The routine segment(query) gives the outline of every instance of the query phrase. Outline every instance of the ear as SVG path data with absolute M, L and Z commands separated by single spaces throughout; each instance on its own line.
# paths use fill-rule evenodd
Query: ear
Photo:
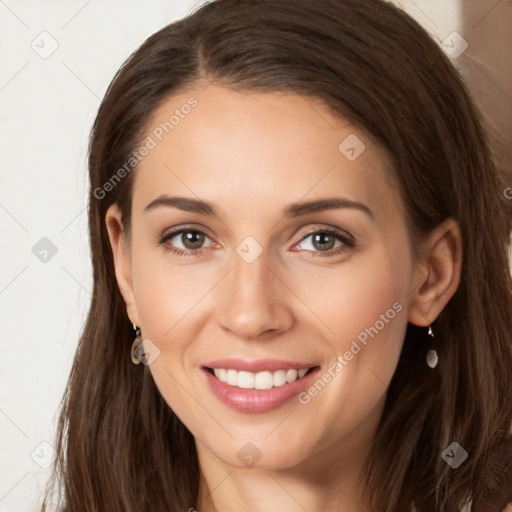
M 462 262 L 462 238 L 459 226 L 455 220 L 450 218 L 446 220 L 434 229 L 421 244 L 419 261 L 416 263 L 413 280 L 408 320 L 414 325 L 428 327 L 439 315 L 459 286 Z
M 132 324 L 140 325 L 133 292 L 130 251 L 128 246 L 129 238 L 123 226 L 121 212 L 118 205 L 114 203 L 108 209 L 106 213 L 105 220 L 112 250 L 116 277 L 119 289 L 125 301 L 128 316 Z

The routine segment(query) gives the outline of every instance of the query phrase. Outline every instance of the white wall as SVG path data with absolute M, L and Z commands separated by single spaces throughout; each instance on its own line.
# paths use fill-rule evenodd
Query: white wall
M 53 0 L 41 4 L 25 0 L 0 2 L 0 42 L 2 61 L 0 69 L 1 155 L 0 220 L 2 243 L 0 274 L 1 355 L 0 364 L 0 511 L 32 511 L 48 475 L 45 465 L 51 459 L 53 430 L 58 405 L 90 299 L 91 271 L 88 259 L 85 156 L 88 133 L 100 101 L 112 76 L 124 60 L 147 36 L 171 21 L 185 14 L 199 2 L 188 0 L 119 1 Z M 482 85 L 495 100 L 488 110 L 498 123 L 511 112 L 512 87 L 510 73 L 499 74 L 505 56 L 496 54 L 496 41 L 504 39 L 511 49 L 510 34 L 505 35 L 499 24 L 511 14 L 511 6 L 503 1 L 486 15 L 495 0 L 463 1 L 472 7 L 472 24 L 484 17 L 475 31 L 463 29 L 457 1 L 403 0 L 401 6 L 441 40 L 454 31 L 460 31 L 469 41 L 468 54 L 476 55 L 490 74 L 496 73 L 495 88 L 486 82 Z M 43 262 L 31 251 L 44 236 L 58 249 Z M 58 44 L 56 52 L 44 59 L 54 44 Z

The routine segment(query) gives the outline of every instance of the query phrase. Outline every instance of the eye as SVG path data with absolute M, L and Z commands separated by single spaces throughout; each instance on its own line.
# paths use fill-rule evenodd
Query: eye
M 165 249 L 179 255 L 192 256 L 200 253 L 204 247 L 202 247 L 206 239 L 211 240 L 206 233 L 200 230 L 191 228 L 181 228 L 165 234 L 158 240 L 160 244 L 164 245 Z M 182 244 L 182 247 L 181 247 L 176 244 Z
M 309 253 L 309 256 L 334 256 L 356 246 L 354 239 L 346 235 L 331 229 L 317 229 L 302 237 L 293 247 Z M 164 234 L 158 240 L 159 244 L 163 245 L 166 250 L 178 255 L 187 257 L 200 255 L 204 249 L 216 245 L 207 234 L 201 230 L 192 228 L 183 227 Z M 210 240 L 211 243 L 205 247 L 203 246 L 206 240 Z M 310 243 L 304 243 L 309 239 Z
M 299 247 L 303 244 L 304 245 L 301 250 L 304 250 L 311 253 L 311 256 L 330 256 L 344 252 L 351 248 L 355 247 L 355 241 L 351 238 L 334 230 L 326 229 L 317 229 L 303 237 L 294 247 Z M 310 242 L 304 244 L 309 238 Z

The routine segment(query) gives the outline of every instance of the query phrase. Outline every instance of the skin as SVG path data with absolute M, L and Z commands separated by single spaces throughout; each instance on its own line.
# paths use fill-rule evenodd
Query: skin
M 198 510 L 246 511 L 291 510 L 361 512 L 366 510 L 360 499 L 362 489 L 358 475 L 377 428 L 389 384 L 398 361 L 408 321 L 428 328 L 455 292 L 460 281 L 461 237 L 457 223 L 450 219 L 439 226 L 421 243 L 419 259 L 413 259 L 401 200 L 387 153 L 370 135 L 337 116 L 319 102 L 295 94 L 237 92 L 212 84 L 171 96 L 152 116 L 148 134 L 193 95 L 199 103 L 142 161 L 136 171 L 133 193 L 131 234 L 128 238 L 115 203 L 105 217 L 114 257 L 116 276 L 131 322 L 141 327 L 143 340 L 149 338 L 161 352 L 148 367 L 162 396 L 195 437 L 202 474 Z M 198 367 L 210 360 L 227 357 L 250 359 L 271 358 L 317 363 L 323 373 L 348 350 L 358 334 L 374 324 L 396 301 L 403 307 L 307 405 L 294 399 L 278 409 L 261 413 L 236 412 L 219 401 L 206 384 Z M 374 216 L 353 208 L 333 209 L 288 219 L 280 213 L 289 204 L 323 198 L 342 196 L 366 204 Z M 216 204 L 221 218 L 161 206 L 145 213 L 143 208 L 161 194 L 199 198 Z M 206 232 L 200 255 L 188 258 L 166 251 L 163 246 L 194 250 L 180 234 L 160 245 L 159 236 L 183 225 Z M 356 247 L 345 246 L 342 253 L 327 255 L 341 245 L 323 247 L 307 234 L 316 229 L 336 228 L 356 239 Z M 337 147 L 349 134 L 355 134 L 367 147 L 355 161 L 348 160 Z M 259 257 L 251 264 L 240 257 L 235 248 L 249 235 L 263 248 Z M 249 442 L 256 446 L 262 457 L 253 467 L 246 467 L 236 454 Z

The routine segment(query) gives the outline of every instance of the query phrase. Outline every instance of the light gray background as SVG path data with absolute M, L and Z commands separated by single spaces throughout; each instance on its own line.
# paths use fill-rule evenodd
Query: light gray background
M 89 131 L 100 102 L 113 75 L 127 57 L 147 36 L 201 4 L 200 0 L 109 1 L 87 0 L 29 1 L 0 0 L 0 39 L 1 57 L 0 76 L 1 148 L 0 225 L 1 229 L 0 276 L 0 384 L 0 512 L 35 511 L 50 470 L 45 468 L 52 459 L 52 447 L 57 410 L 88 307 L 92 285 L 87 228 L 87 176 L 85 163 Z M 504 0 L 438 0 L 403 0 L 398 3 L 414 17 L 438 40 L 450 45 L 456 30 L 469 45 L 461 56 L 453 59 L 467 77 L 477 100 L 484 112 L 503 167 L 507 172 L 512 186 L 512 69 L 508 55 L 512 54 L 512 4 Z M 45 236 L 58 248 L 55 254 L 45 254 L 37 243 Z M 47 55 L 57 45 L 55 52 Z

